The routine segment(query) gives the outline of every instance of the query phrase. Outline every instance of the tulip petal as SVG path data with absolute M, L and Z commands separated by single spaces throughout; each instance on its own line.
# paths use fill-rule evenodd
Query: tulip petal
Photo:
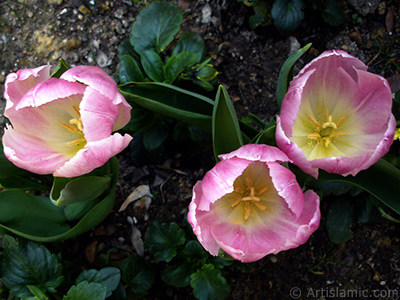
M 242 158 L 253 161 L 272 162 L 272 161 L 285 162 L 289 162 L 290 160 L 285 153 L 278 149 L 278 148 L 262 144 L 262 145 L 251 144 L 247 144 L 232 152 L 227 154 L 223 154 L 219 156 L 221 159 L 226 160 L 235 157 Z
M 73 82 L 77 81 L 86 85 L 90 87 L 111 100 L 113 104 L 118 106 L 119 110 L 119 118 L 114 126 L 113 131 L 120 129 L 128 123 L 131 117 L 130 112 L 131 107 L 127 102 L 123 96 L 119 93 L 117 85 L 115 81 L 102 69 L 98 67 L 94 66 L 77 66 L 66 71 L 60 78 Z
M 52 150 L 47 141 L 43 140 L 38 136 L 33 135 L 29 135 L 16 131 L 9 127 L 4 133 L 2 140 L 6 157 L 18 167 L 39 174 L 51 174 L 56 169 L 64 164 L 69 158 L 56 150 Z
M 128 135 L 123 135 L 116 133 L 102 140 L 89 143 L 72 158 L 54 172 L 54 176 L 61 177 L 74 177 L 91 172 L 93 170 L 103 165 L 113 156 L 117 154 L 127 147 L 132 139 L 132 137 Z
M 6 106 L 6 111 L 12 107 L 18 104 L 21 98 L 32 88 L 37 84 L 46 80 L 50 78 L 50 65 L 46 65 L 32 69 L 20 69 L 15 73 L 11 73 L 7 75 L 6 79 L 4 97 L 7 101 Z
M 67 98 L 74 95 L 83 95 L 86 87 L 78 83 L 74 83 L 59 79 L 55 78 L 51 78 L 47 80 L 38 84 L 27 92 L 21 99 L 16 107 L 16 111 L 17 110 L 28 107 L 38 107 L 45 104 L 53 101 L 59 99 Z

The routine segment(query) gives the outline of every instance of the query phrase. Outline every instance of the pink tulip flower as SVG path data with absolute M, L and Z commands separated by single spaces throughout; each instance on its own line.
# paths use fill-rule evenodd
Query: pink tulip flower
M 69 69 L 59 78 L 50 78 L 50 66 L 46 65 L 33 69 L 22 69 L 8 75 L 6 79 L 4 96 L 6 100 L 6 107 L 4 115 L 10 120 L 11 125 L 6 128 L 3 138 L 4 152 L 7 158 L 17 166 L 32 172 L 40 174 L 50 174 L 61 177 L 73 177 L 88 173 L 104 164 L 112 157 L 124 149 L 131 142 L 132 136 L 112 133 L 127 124 L 130 119 L 130 113 L 131 107 L 118 91 L 116 82 L 100 68 L 92 66 L 80 66 Z
M 288 91 L 283 100 L 280 114 L 277 118 L 276 140 L 279 148 L 287 154 L 289 158 L 305 172 L 317 178 L 319 169 L 345 176 L 350 174 L 354 176 L 360 171 L 368 168 L 388 152 L 393 140 L 396 124 L 394 116 L 391 112 L 392 102 L 391 90 L 387 81 L 382 77 L 367 71 L 367 66 L 359 60 L 339 49 L 325 52 L 305 66 L 290 84 Z
M 275 147 L 264 145 L 248 144 L 235 151 L 220 156 L 221 161 L 216 164 L 214 168 L 207 172 L 203 180 L 196 183 L 193 190 L 193 198 L 189 207 L 188 220 L 199 241 L 207 251 L 216 257 L 220 248 L 234 258 L 243 262 L 252 262 L 260 259 L 269 254 L 275 254 L 281 251 L 297 247 L 306 242 L 312 233 L 318 228 L 320 220 L 319 198 L 316 193 L 310 190 L 304 193 L 297 182 L 294 174 L 280 163 L 289 161 L 288 157 L 280 150 Z

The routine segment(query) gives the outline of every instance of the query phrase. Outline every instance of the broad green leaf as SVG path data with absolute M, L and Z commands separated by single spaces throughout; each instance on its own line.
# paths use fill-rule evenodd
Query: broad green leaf
M 381 158 L 378 162 L 366 170 L 361 171 L 355 176 L 346 176 L 346 177 L 322 171 L 321 170 L 317 181 L 323 182 L 327 181 L 348 183 L 358 187 L 368 192 L 384 203 L 386 205 L 400 215 L 400 201 L 398 196 L 400 195 L 400 170 L 382 159 Z
M 259 144 L 264 144 L 272 146 L 276 146 L 275 134 L 276 126 L 277 125 L 274 125 L 260 132 L 260 134 L 255 138 L 254 143 Z
M 304 18 L 304 14 L 302 10 L 304 9 L 304 4 L 302 0 L 275 0 L 274 4 L 273 4 L 271 12 L 275 27 L 280 31 L 285 32 L 290 32 L 295 30 L 300 23 L 300 21 Z
M 211 131 L 211 118 L 214 102 L 210 99 L 206 97 L 168 84 L 153 82 L 151 83 L 131 83 L 120 86 L 120 91 L 127 100 L 129 102 L 135 103 L 156 113 L 171 117 L 207 131 Z
M 115 196 L 115 187 L 117 183 L 119 170 L 117 157 L 112 157 L 107 165 L 106 171 L 113 175 L 109 193 L 92 208 L 71 228 L 70 227 L 63 212 L 63 209 L 54 205 L 49 198 L 30 195 L 19 190 L 13 190 L 0 192 L 0 234 L 8 231 L 31 240 L 45 242 L 53 242 L 72 238 L 85 232 L 97 225 L 107 216 L 113 207 Z
M 337 197 L 328 209 L 327 220 L 326 227 L 327 225 L 328 234 L 331 241 L 336 244 L 341 244 L 353 238 L 353 234 L 349 227 L 353 224 L 354 214 L 354 208 L 351 199 L 341 197 Z
M 52 73 L 51 76 L 53 78 L 60 78 L 61 75 L 66 71 L 72 67 L 64 60 L 60 58 L 56 67 Z
M 153 221 L 146 231 L 145 240 L 145 247 L 154 255 L 157 260 L 169 262 L 172 258 L 176 256 L 177 252 L 177 247 L 184 244 L 185 240 L 185 235 L 183 230 L 175 223 L 163 223 L 161 224 L 157 221 Z
M 100 177 L 98 176 L 84 176 L 70 179 L 68 178 L 55 177 L 53 186 L 50 193 L 51 200 L 58 206 L 64 206 L 66 205 L 84 201 L 90 201 L 95 199 L 101 196 L 105 191 L 109 189 L 111 178 L 107 176 Z
M 0 139 L 0 179 L 1 179 L 13 176 L 14 175 L 20 174 L 24 172 L 25 171 L 17 167 L 7 159 L 4 153 L 3 146 L 3 145 Z
M 335 0 L 328 0 L 325 8 L 322 12 L 322 16 L 325 22 L 332 26 L 338 26 L 344 23 L 345 21 L 345 15 L 343 9 L 339 3 Z
M 153 2 L 146 8 L 141 11 L 137 17 L 132 27 L 132 33 L 131 42 L 134 46 L 136 51 L 140 53 L 151 50 L 159 53 L 163 51 L 167 45 L 171 43 L 175 35 L 180 29 L 183 19 L 183 14 L 181 9 L 171 3 L 165 2 Z
M 90 201 L 83 201 L 75 203 L 70 204 L 63 207 L 65 216 L 68 221 L 75 221 L 82 218 L 85 215 L 97 204 L 98 204 L 98 200 L 92 200 Z
M 112 293 L 118 286 L 120 282 L 121 277 L 121 273 L 119 269 L 114 267 L 106 267 L 99 270 L 94 269 L 86 270 L 82 271 L 75 281 L 75 284 L 78 284 L 83 281 L 99 283 L 106 287 L 107 290 L 106 297 L 109 297 Z
M 262 24 L 266 24 L 270 23 L 270 19 L 265 15 L 259 13 L 255 13 L 255 14 L 249 17 L 249 24 L 251 28 L 251 29 L 255 29 L 258 26 Z
M 139 82 L 143 82 L 145 79 L 138 65 L 134 59 L 130 56 L 128 55 L 124 55 L 120 60 L 118 71 L 119 73 L 119 79 L 122 84 L 125 83 L 135 81 Z
M 123 282 L 128 285 L 134 294 L 139 295 L 143 294 L 149 291 L 155 280 L 155 274 L 151 267 L 142 257 L 132 256 L 121 265 L 122 277 Z
M 169 265 L 164 269 L 161 272 L 161 277 L 164 282 L 168 285 L 174 286 L 177 287 L 184 287 L 189 285 L 193 271 L 193 269 L 192 265 L 185 261 L 182 262 L 178 264 Z
M 26 286 L 29 290 L 34 296 L 34 297 L 25 298 L 24 300 L 47 300 L 49 299 L 45 293 L 37 287 L 33 285 L 28 285 Z
M 188 52 L 184 51 L 185 52 L 181 52 L 175 56 L 170 57 L 167 62 L 165 66 L 165 69 L 166 83 L 173 83 L 178 76 L 187 68 L 188 68 L 194 65 L 197 61 L 197 57 L 196 53 L 192 52 Z
M 53 205 L 49 198 L 31 195 L 19 190 L 7 190 L 0 193 L 0 226 L 15 233 L 22 232 L 26 233 L 29 236 L 24 236 L 28 238 L 31 236 L 52 236 L 64 233 L 71 228 L 65 223 L 66 221 L 62 208 Z
M 216 269 L 212 264 L 206 264 L 200 269 L 191 275 L 191 279 L 190 284 L 193 289 L 194 296 L 200 300 L 222 300 L 227 298 L 231 290 L 225 279 L 222 275 L 220 270 Z
M 212 120 L 212 129 L 213 143 L 214 155 L 217 161 L 219 161 L 218 155 L 231 152 L 239 148 L 243 145 L 243 140 L 235 110 L 232 102 L 226 90 L 223 86 L 220 86 L 217 93 L 215 103 Z
M 169 134 L 169 129 L 168 125 L 164 122 L 160 120 L 156 121 L 158 122 L 152 123 L 154 124 L 143 132 L 143 144 L 146 149 L 146 150 L 151 151 L 156 149 L 162 145 L 167 139 Z
M 280 108 L 283 100 L 288 89 L 290 82 L 293 78 L 293 71 L 294 65 L 299 58 L 311 47 L 311 43 L 310 43 L 305 46 L 294 53 L 288 58 L 282 66 L 279 75 L 277 85 L 276 96 L 278 104 L 279 109 Z
M 140 56 L 135 50 L 132 44 L 131 43 L 130 39 L 125 39 L 127 40 L 123 40 L 118 46 L 118 56 L 120 59 L 124 56 L 126 55 L 131 56 L 138 64 L 140 61 Z
M 4 249 L 1 269 L 2 271 L 2 283 L 11 290 L 12 293 L 18 297 L 28 297 L 32 295 L 27 285 L 35 286 L 45 293 L 48 291 L 53 293 L 57 287 L 63 282 L 62 267 L 55 255 L 50 253 L 50 251 L 45 247 L 33 242 L 23 242 L 15 240 L 13 237 L 6 235 L 2 237 Z
M 192 261 L 198 262 L 198 261 L 207 259 L 209 255 L 204 249 L 202 245 L 197 241 L 193 240 L 190 240 L 186 245 L 184 249 L 184 253 L 187 258 Z
M 163 82 L 165 78 L 165 70 L 164 65 L 160 57 L 156 52 L 152 51 L 146 51 L 141 54 L 141 63 L 146 74 L 149 78 L 155 82 Z
M 172 56 L 176 56 L 180 53 L 185 51 L 188 52 L 194 52 L 197 56 L 197 61 L 198 63 L 202 61 L 205 57 L 206 47 L 204 39 L 199 35 L 193 33 L 185 32 L 180 35 L 180 37 L 179 41 L 177 44 L 174 48 L 172 52 Z
M 105 286 L 99 283 L 83 281 L 78 284 L 71 287 L 67 293 L 62 299 L 65 300 L 102 300 L 106 299 L 106 296 L 107 290 Z

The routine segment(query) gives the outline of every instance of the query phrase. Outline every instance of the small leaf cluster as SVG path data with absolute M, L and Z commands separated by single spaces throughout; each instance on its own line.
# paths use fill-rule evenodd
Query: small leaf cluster
M 206 252 L 198 241 L 186 236 L 184 230 L 179 227 L 176 223 L 161 223 L 157 221 L 153 221 L 146 232 L 145 241 L 145 245 L 156 260 L 166 263 L 166 267 L 161 271 L 161 279 L 168 285 L 179 287 L 191 286 L 195 297 L 201 300 L 224 300 L 229 294 L 230 288 L 224 275 L 224 268 L 229 267 L 238 267 L 244 270 L 253 264 L 245 265 L 235 261 L 222 259 L 221 257 L 212 257 Z
M 118 72 L 121 89 L 129 89 L 134 86 L 138 88 L 143 87 L 146 96 L 163 95 L 166 98 L 173 95 L 163 94 L 163 85 L 172 85 L 193 90 L 200 89 L 206 91 L 212 91 L 216 82 L 216 77 L 218 73 L 210 63 L 211 58 L 206 58 L 206 47 L 204 39 L 200 36 L 189 32 L 184 32 L 180 34 L 179 40 L 173 48 L 169 46 L 174 40 L 181 27 L 183 18 L 182 10 L 173 4 L 166 2 L 153 2 L 139 13 L 136 20 L 132 26 L 132 34 L 131 38 L 122 42 L 119 46 L 119 55 L 120 61 Z M 166 155 L 166 143 L 171 140 L 178 143 L 203 141 L 205 135 L 193 126 L 188 126 L 167 117 L 162 116 L 150 108 L 144 107 L 140 103 L 130 103 L 133 107 L 131 121 L 125 129 L 134 133 L 134 139 L 131 145 L 131 154 L 134 164 L 138 165 L 147 161 L 154 163 L 163 160 Z M 151 85 L 151 95 L 148 95 L 145 83 L 160 83 Z
M 209 62 L 211 58 L 205 59 L 206 51 L 206 47 L 204 39 L 199 35 L 188 32 L 182 33 L 177 43 L 169 54 L 164 52 L 174 39 L 175 35 L 179 32 L 183 19 L 183 13 L 181 9 L 171 3 L 165 2 L 153 2 L 139 13 L 136 20 L 132 26 L 132 35 L 130 39 L 122 42 L 119 46 L 119 55 L 120 59 L 119 72 L 119 79 L 122 84 L 130 82 L 144 82 L 151 81 L 179 85 L 180 80 L 189 80 L 208 91 L 214 90 L 215 78 L 218 73 Z
M 290 32 L 296 29 L 304 18 L 304 11 L 307 6 L 320 13 L 325 22 L 332 26 L 338 26 L 344 23 L 345 19 L 343 9 L 336 0 L 274 0 L 238 0 L 239 2 L 243 2 L 245 5 L 253 7 L 255 14 L 250 17 L 249 22 L 251 28 L 253 29 L 260 25 L 269 25 L 273 24 L 280 32 Z
M 53 254 L 44 246 L 34 242 L 23 240 L 17 240 L 10 236 L 6 235 L 3 238 L 4 250 L 1 257 L 1 281 L 9 291 L 10 295 L 16 298 L 30 300 L 36 299 L 44 300 L 56 298 L 57 300 L 62 295 L 62 300 L 79 300 L 83 299 L 100 300 L 105 299 L 111 295 L 117 288 L 120 283 L 121 274 L 118 268 L 112 267 L 107 267 L 100 270 L 91 269 L 82 271 L 73 283 L 68 287 L 62 285 L 66 278 L 63 275 L 63 268 L 59 256 Z M 58 289 L 64 291 L 60 293 Z

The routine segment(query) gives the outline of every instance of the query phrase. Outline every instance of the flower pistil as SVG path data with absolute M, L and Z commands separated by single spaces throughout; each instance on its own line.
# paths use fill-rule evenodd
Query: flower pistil
M 80 113 L 76 106 L 73 106 L 73 109 L 77 116 L 77 118 L 71 118 L 69 121 L 69 125 L 64 123 L 60 125 L 65 128 L 71 132 L 77 134 L 79 137 L 71 141 L 66 143 L 67 146 L 79 146 L 83 147 L 86 143 L 86 140 L 83 133 L 83 126 Z

